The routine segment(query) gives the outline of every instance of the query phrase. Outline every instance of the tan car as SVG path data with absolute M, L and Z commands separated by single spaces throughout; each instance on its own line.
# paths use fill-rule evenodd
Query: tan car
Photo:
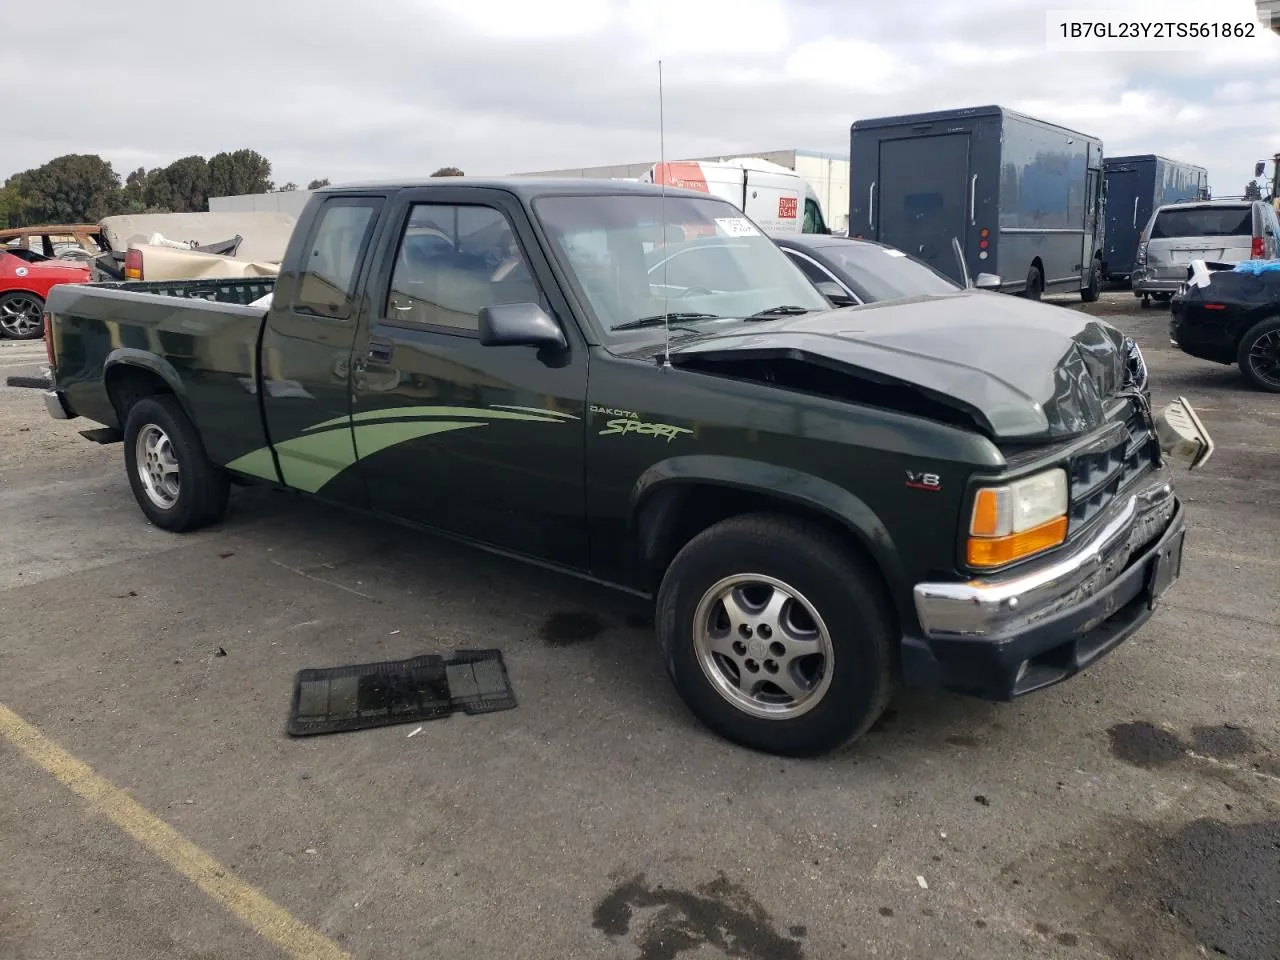
M 0 248 L 10 252 L 15 250 L 26 251 L 44 259 L 83 262 L 91 261 L 102 253 L 105 248 L 100 225 L 91 223 L 71 224 L 46 224 L 4 229 L 0 231 Z
M 207 212 L 109 216 L 101 222 L 102 235 L 111 252 L 109 263 L 99 262 L 99 279 L 162 281 L 169 280 L 276 276 L 295 223 L 293 215 L 271 211 Z

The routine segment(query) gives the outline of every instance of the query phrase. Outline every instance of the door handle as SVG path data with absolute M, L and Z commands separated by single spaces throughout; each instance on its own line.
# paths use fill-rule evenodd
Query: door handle
M 971 181 L 969 204 L 970 224 L 975 226 L 976 222 L 976 189 L 977 175 L 973 175 Z
M 370 340 L 368 345 L 367 354 L 368 359 L 378 363 L 390 363 L 393 353 L 393 344 L 387 341 L 375 340 Z

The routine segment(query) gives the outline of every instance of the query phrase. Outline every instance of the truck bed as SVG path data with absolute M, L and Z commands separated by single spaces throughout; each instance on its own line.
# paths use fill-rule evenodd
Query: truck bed
M 267 309 L 247 305 L 274 290 L 275 277 L 167 281 L 135 281 L 57 286 L 52 292 L 46 308 L 55 320 L 49 325 L 56 371 L 55 386 L 76 414 L 117 429 L 122 428 L 112 396 L 140 378 L 160 378 L 181 401 L 203 437 L 208 454 L 220 463 L 242 451 L 250 425 L 262 423 L 258 399 L 258 346 Z

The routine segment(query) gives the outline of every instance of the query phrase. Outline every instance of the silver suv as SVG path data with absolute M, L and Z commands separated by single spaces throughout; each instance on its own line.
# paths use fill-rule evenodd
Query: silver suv
M 1133 296 L 1141 298 L 1143 307 L 1149 306 L 1151 297 L 1168 301 L 1186 280 L 1189 263 L 1197 259 L 1234 264 L 1247 259 L 1273 259 L 1280 256 L 1280 218 L 1268 203 L 1258 200 L 1211 200 L 1163 205 L 1157 208 L 1141 234 L 1131 281 Z

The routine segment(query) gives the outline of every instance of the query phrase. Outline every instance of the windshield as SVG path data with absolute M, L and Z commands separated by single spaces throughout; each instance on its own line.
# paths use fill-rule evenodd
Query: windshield
M 1251 236 L 1253 228 L 1251 206 L 1236 207 L 1196 208 L 1166 210 L 1158 213 L 1152 228 L 1150 239 L 1214 236 Z
M 882 301 L 921 296 L 954 294 L 962 288 L 940 272 L 894 248 L 855 242 L 835 243 L 820 247 L 822 254 L 838 268 L 861 298 L 871 301 Z
M 731 204 L 711 198 L 662 197 L 654 195 L 540 197 L 533 206 L 553 245 L 555 253 L 588 304 L 600 326 L 607 331 L 666 313 L 683 315 L 702 314 L 701 321 L 747 317 L 782 306 L 818 311 L 829 309 L 829 304 L 780 250 Z

